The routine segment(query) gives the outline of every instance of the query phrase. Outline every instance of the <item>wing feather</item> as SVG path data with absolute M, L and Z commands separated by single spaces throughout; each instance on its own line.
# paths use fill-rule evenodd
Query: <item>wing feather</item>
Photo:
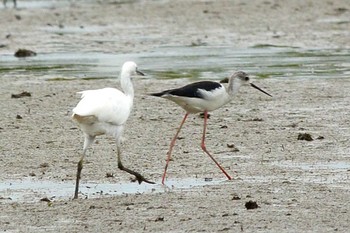
M 122 92 L 117 89 L 113 88 L 105 88 L 101 89 L 83 91 L 77 93 L 81 94 L 81 100 L 73 110 L 73 113 L 82 116 L 93 116 L 97 118 L 101 122 L 106 122 L 111 123 L 117 125 L 121 125 L 125 123 L 128 118 L 131 111 L 133 102 L 132 97 L 128 97 Z

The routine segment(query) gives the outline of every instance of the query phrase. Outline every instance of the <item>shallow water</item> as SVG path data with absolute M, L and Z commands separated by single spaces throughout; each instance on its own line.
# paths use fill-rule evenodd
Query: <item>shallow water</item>
M 199 187 L 209 185 L 216 185 L 224 182 L 227 180 L 195 179 L 168 179 L 165 186 L 164 186 L 159 183 L 154 185 L 142 183 L 143 184 L 133 183 L 80 183 L 80 198 L 96 198 L 104 196 L 131 194 L 152 193 L 156 193 L 170 191 L 188 190 L 194 187 Z M 36 202 L 43 198 L 47 198 L 51 200 L 59 200 L 69 199 L 73 197 L 75 185 L 74 182 L 62 182 L 47 180 L 38 180 L 27 178 L 28 179 L 9 181 L 0 183 L 0 197 L 2 200 L 22 202 Z
M 319 50 L 309 50 L 287 47 L 277 47 L 270 45 L 258 45 L 253 47 L 242 49 L 220 46 L 196 46 L 174 47 L 163 47 L 145 52 L 124 54 L 92 53 L 57 53 L 39 54 L 35 57 L 17 58 L 10 54 L 0 55 L 0 77 L 4 75 L 9 76 L 13 75 L 30 74 L 41 79 L 54 81 L 75 79 L 108 78 L 118 77 L 121 64 L 127 60 L 133 60 L 137 62 L 141 70 L 147 73 L 147 78 L 167 79 L 172 78 L 211 79 L 217 80 L 228 76 L 233 70 L 243 70 L 260 78 L 282 78 L 286 77 L 299 78 L 344 78 L 350 76 L 350 50 L 335 50 L 331 49 Z
M 40 0 L 36 0 L 34 1 L 17 1 L 17 9 L 33 9 L 48 8 L 52 8 L 67 5 L 69 4 L 69 1 L 54 1 Z M 3 1 L 0 2 L 0 9 L 3 8 L 7 8 L 12 9 L 13 5 L 13 1 L 11 0 L 7 0 L 7 3 L 5 7 L 2 3 Z
M 51 9 L 60 7 L 75 6 L 75 5 L 74 1 L 70 0 L 35 0 L 29 1 L 31 0 L 28 0 L 24 1 L 17 1 L 17 8 L 18 10 L 29 9 L 44 9 L 46 8 Z M 6 6 L 2 5 L 3 1 L 0 2 L 0 9 L 7 9 L 5 8 L 12 9 L 13 7 L 13 1 L 11 0 L 7 0 L 7 2 Z M 95 0 L 84 0 L 84 4 L 93 4 Z

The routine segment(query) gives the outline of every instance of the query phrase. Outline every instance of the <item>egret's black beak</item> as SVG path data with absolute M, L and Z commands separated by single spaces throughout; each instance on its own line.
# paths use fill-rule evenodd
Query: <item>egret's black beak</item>
M 136 73 L 139 75 L 144 76 L 146 75 L 142 72 L 136 69 Z
M 273 96 L 271 95 L 258 87 L 252 83 L 250 83 L 250 85 L 258 90 L 271 97 Z

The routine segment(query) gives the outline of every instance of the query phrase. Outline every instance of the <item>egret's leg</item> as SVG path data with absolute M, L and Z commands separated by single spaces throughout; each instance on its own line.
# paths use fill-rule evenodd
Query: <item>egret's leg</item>
M 168 166 L 169 162 L 171 158 L 172 151 L 175 144 L 177 138 L 181 129 L 187 118 L 189 114 L 190 113 L 186 113 L 175 135 L 170 144 L 170 147 L 168 152 L 167 153 L 167 158 L 165 167 L 164 172 L 162 178 L 162 183 L 164 186 L 164 183 Z
M 79 182 L 81 177 L 81 173 L 83 166 L 83 161 L 86 154 L 86 152 L 89 146 L 94 142 L 95 138 L 95 136 L 91 136 L 86 134 L 85 136 L 83 149 L 83 153 L 78 163 L 77 169 L 76 182 L 74 198 L 72 199 L 76 199 L 78 198 L 79 186 Z
M 205 143 L 206 128 L 207 124 L 207 116 L 208 114 L 206 110 L 204 113 L 204 122 L 203 133 L 201 145 L 202 150 L 211 158 L 220 169 L 230 181 L 232 179 L 227 173 L 221 166 L 213 157 L 208 151 L 206 148 Z
M 121 153 L 120 144 L 118 143 L 117 147 L 117 151 L 118 167 L 119 169 L 124 171 L 135 176 L 139 184 L 142 184 L 140 183 L 145 182 L 151 184 L 155 184 L 154 182 L 150 181 L 145 178 L 140 174 L 139 173 L 125 167 L 124 166 L 122 163 L 121 158 Z

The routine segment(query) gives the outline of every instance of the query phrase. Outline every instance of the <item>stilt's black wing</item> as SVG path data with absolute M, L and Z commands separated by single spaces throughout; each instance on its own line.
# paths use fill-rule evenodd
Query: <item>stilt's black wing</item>
M 150 95 L 161 97 L 166 94 L 171 95 L 184 97 L 197 98 L 204 98 L 199 90 L 213 91 L 214 90 L 218 88 L 220 88 L 223 86 L 219 83 L 210 81 L 199 81 L 201 82 L 197 82 L 190 84 L 189 84 L 180 88 L 172 89 L 157 93 L 153 93 Z

